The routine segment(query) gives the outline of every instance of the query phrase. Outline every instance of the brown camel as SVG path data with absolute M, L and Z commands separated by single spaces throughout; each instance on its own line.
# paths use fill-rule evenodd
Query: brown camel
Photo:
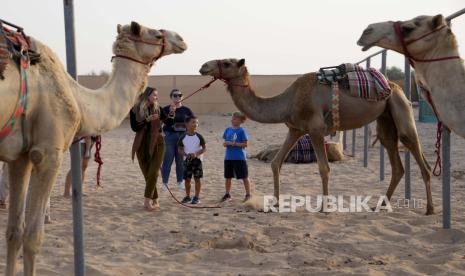
M 363 46 L 364 51 L 373 46 L 377 46 L 396 51 L 408 57 L 415 70 L 417 78 L 427 99 L 429 98 L 440 120 L 449 128 L 461 137 L 465 138 L 465 92 L 463 88 L 465 84 L 465 68 L 463 62 L 459 55 L 456 39 L 442 14 L 434 16 L 419 16 L 407 21 L 390 22 L 384 22 L 371 24 L 366 28 L 358 41 L 358 45 Z
M 427 216 L 434 213 L 430 184 L 431 170 L 422 152 L 416 129 L 412 107 L 399 86 L 390 82 L 392 91 L 391 95 L 387 100 L 374 102 L 351 96 L 348 91 L 340 88 L 340 127 L 332 130 L 323 116 L 329 111 L 331 104 L 331 87 L 318 82 L 316 73 L 308 73 L 300 77 L 282 93 L 270 98 L 264 98 L 257 96 L 251 85 L 249 74 L 244 59 L 224 59 L 206 62 L 200 69 L 201 75 L 208 75 L 225 80 L 229 91 L 236 106 L 251 119 L 263 123 L 285 123 L 289 130 L 287 138 L 271 164 L 274 180 L 274 196 L 279 199 L 280 181 L 279 177 L 281 166 L 287 155 L 298 139 L 304 134 L 309 133 L 316 155 L 320 174 L 322 179 L 323 195 L 328 195 L 328 183 L 330 170 L 324 145 L 324 136 L 335 130 L 347 130 L 361 127 L 377 119 L 377 126 L 378 138 L 387 150 L 392 168 L 392 176 L 386 195 L 390 199 L 404 173 L 404 169 L 399 155 L 398 144 L 399 139 L 413 154 L 420 168 L 425 185 L 427 198 Z
M 113 45 L 114 54 L 112 75 L 103 87 L 94 91 L 81 86 L 67 74 L 56 55 L 45 45 L 35 40 L 41 56 L 41 62 L 32 66 L 28 72 L 29 96 L 25 122 L 28 128 L 23 132 L 20 123 L 16 123 L 11 133 L 0 141 L 0 160 L 8 162 L 10 194 L 8 223 L 6 236 L 7 246 L 7 256 L 6 275 L 15 275 L 19 248 L 23 245 L 24 257 L 24 275 L 35 275 L 36 257 L 39 251 L 43 237 L 44 210 L 65 153 L 75 137 L 99 135 L 119 126 L 128 113 L 136 98 L 146 85 L 149 71 L 155 61 L 165 55 L 184 52 L 187 47 L 181 37 L 175 32 L 150 29 L 133 22 L 129 25 L 118 25 L 116 40 Z M 18 100 L 19 83 L 20 75 L 14 60 L 9 58 L 4 76 L 6 80 L 0 80 L 0 91 L 1 97 L 0 114 L 12 114 Z M 24 205 L 28 183 L 31 187 L 30 211 L 25 214 Z M 0 117 L 0 126 L 4 126 L 11 115 Z M 23 136 L 27 138 L 28 143 L 23 146 Z

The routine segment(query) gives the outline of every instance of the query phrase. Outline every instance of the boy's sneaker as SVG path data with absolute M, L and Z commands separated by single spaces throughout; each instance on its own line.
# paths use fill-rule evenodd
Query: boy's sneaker
M 221 202 L 225 202 L 226 201 L 231 200 L 231 195 L 228 193 L 227 193 L 222 197 Z
M 164 192 L 168 191 L 167 190 L 168 183 L 162 183 L 161 190 Z
M 194 196 L 192 199 L 191 204 L 199 204 L 200 203 L 200 199 L 198 197 Z
M 243 202 L 245 202 L 249 200 L 250 200 L 251 196 L 250 194 L 246 194 L 245 198 L 244 198 Z
M 190 196 L 185 196 L 181 202 L 185 204 L 186 203 L 188 203 L 192 200 Z
M 180 181 L 182 182 L 177 182 L 177 188 L 181 190 L 184 190 L 185 188 L 184 182 Z

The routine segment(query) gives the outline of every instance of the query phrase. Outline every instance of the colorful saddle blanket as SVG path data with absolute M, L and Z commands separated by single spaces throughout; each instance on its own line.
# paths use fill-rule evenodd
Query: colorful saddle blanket
M 300 138 L 289 154 L 286 161 L 288 162 L 295 163 L 308 163 L 316 161 L 316 155 L 312 146 L 310 138 L 308 134 L 306 134 Z
M 351 96 L 362 98 L 371 101 L 381 101 L 387 99 L 391 93 L 391 89 L 387 80 L 384 75 L 374 68 L 369 68 L 365 71 L 360 65 L 347 63 L 337 66 L 320 68 L 319 72 L 317 74 L 320 83 L 328 84 L 329 85 L 337 82 L 341 88 L 344 88 L 350 91 Z
M 0 79 L 4 79 L 3 73 L 6 69 L 7 66 L 10 59 L 14 59 L 18 64 L 22 56 L 27 56 L 28 59 L 31 65 L 33 65 L 40 62 L 40 54 L 38 51 L 35 41 L 31 38 L 25 35 L 22 28 L 18 27 L 0 19 Z M 15 31 L 4 26 L 5 25 L 10 25 L 15 27 L 19 30 Z

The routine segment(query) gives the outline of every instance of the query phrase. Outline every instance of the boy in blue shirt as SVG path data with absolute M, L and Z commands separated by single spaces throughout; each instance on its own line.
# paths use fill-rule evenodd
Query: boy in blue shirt
M 244 199 L 244 202 L 250 199 L 251 195 L 250 190 L 250 183 L 248 177 L 248 168 L 246 158 L 246 149 L 248 140 L 248 136 L 244 129 L 240 126 L 245 122 L 246 118 L 241 112 L 234 112 L 231 121 L 232 127 L 228 127 L 224 132 L 223 137 L 224 141 L 223 145 L 226 149 L 225 153 L 224 168 L 225 186 L 226 192 L 220 202 L 223 202 L 231 199 L 230 191 L 231 189 L 232 178 L 241 179 L 243 180 L 246 195 Z

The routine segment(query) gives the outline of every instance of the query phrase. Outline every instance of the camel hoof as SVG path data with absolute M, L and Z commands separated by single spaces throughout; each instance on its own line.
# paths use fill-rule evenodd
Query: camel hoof
M 429 216 L 427 215 L 434 215 L 435 213 L 434 212 L 434 208 L 427 208 L 427 210 L 425 214 L 425 215 Z

